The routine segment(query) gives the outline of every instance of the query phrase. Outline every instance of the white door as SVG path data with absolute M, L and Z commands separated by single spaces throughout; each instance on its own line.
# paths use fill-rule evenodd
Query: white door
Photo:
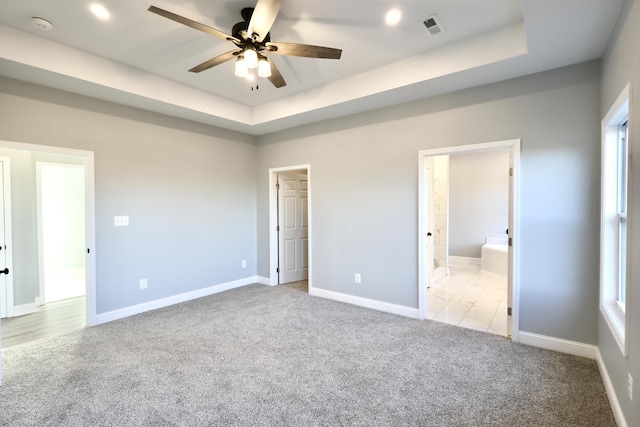
M 307 174 L 291 173 L 289 174 L 278 174 L 278 233 L 279 247 L 278 258 L 279 284 L 308 279 L 308 183 Z
M 435 260 L 434 241 L 434 208 L 433 181 L 433 175 L 432 168 L 428 165 L 426 165 L 427 176 L 425 185 L 426 191 L 426 205 L 428 208 L 428 216 L 426 220 L 428 227 L 427 227 L 425 239 L 427 247 L 427 269 L 426 273 L 427 281 L 426 285 L 429 287 L 433 284 L 433 277 Z M 427 163 L 428 157 L 423 160 Z
M 10 158 L 1 156 L 0 161 L 0 273 L 0 318 L 13 316 L 13 298 L 12 259 L 11 252 L 12 248 L 11 241 L 11 199 L 10 176 Z
M 0 160 L 0 271 L 4 271 L 5 268 L 7 268 L 6 261 L 5 232 L 4 203 L 4 195 L 3 162 Z M 7 317 L 7 275 L 3 272 L 0 276 L 0 318 L 3 318 Z
M 507 277 L 508 281 L 507 286 L 508 306 L 507 329 L 507 336 L 512 337 L 512 318 L 513 296 L 513 241 L 514 215 L 514 178 L 513 174 L 514 168 L 514 152 L 512 148 L 509 154 L 509 195 L 508 201 L 509 205 L 508 210 L 508 228 L 507 232 L 508 242 L 508 268 Z

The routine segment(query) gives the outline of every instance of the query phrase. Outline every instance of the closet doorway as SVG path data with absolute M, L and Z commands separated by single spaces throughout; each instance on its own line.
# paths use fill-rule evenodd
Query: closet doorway
M 274 286 L 280 284 L 307 281 L 307 291 L 311 291 L 311 240 L 312 236 L 311 225 L 311 194 L 310 165 L 305 165 L 269 169 L 270 228 L 270 285 Z

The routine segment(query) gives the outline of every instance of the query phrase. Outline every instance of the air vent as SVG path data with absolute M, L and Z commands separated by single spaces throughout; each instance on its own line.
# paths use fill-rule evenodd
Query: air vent
M 428 31 L 432 36 L 440 33 L 445 31 L 445 29 L 437 15 L 434 14 L 422 21 L 424 25 Z

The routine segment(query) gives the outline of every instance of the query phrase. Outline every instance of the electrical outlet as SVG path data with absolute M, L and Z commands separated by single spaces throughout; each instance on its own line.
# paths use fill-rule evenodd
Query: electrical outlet
M 148 286 L 148 280 L 145 278 L 140 280 L 140 289 L 146 289 Z
M 361 282 L 361 275 L 356 273 L 355 276 L 355 283 L 360 284 Z
M 246 268 L 247 266 L 247 262 L 246 260 L 242 260 L 242 264 L 241 262 L 242 268 Z
M 633 399 L 633 379 L 630 373 L 628 375 L 628 392 L 629 400 L 632 401 Z

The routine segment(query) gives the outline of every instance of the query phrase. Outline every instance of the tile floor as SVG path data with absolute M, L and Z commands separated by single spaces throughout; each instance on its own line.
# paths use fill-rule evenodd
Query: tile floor
M 427 289 L 428 299 L 428 305 L 427 318 L 433 320 L 471 329 L 479 330 L 504 336 L 508 336 L 507 295 L 507 278 L 480 270 L 479 266 L 452 264 L 450 268 L 450 275 L 445 277 Z

